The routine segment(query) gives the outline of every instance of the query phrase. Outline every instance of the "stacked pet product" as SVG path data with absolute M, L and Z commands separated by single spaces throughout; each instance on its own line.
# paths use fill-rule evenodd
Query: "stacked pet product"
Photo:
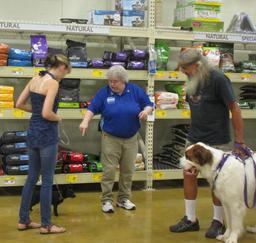
M 46 36 L 42 35 L 34 35 L 30 37 L 31 39 L 31 47 L 32 53 L 33 65 L 37 67 L 43 67 L 44 65 L 45 60 L 48 54 L 48 47 L 47 43 Z
M 88 163 L 87 165 L 88 160 L 88 156 L 82 153 L 75 152 L 69 151 L 62 151 L 59 153 L 59 157 L 63 162 L 63 172 L 66 173 L 77 173 L 88 172 Z
M 133 50 L 127 50 L 119 52 L 115 52 L 105 51 L 102 59 L 96 58 L 98 59 L 92 59 L 89 63 L 89 67 L 92 68 L 108 68 L 116 65 L 120 65 L 124 67 L 129 70 L 145 70 L 147 69 L 148 57 L 148 52 L 144 50 L 135 49 Z
M 178 94 L 169 92 L 157 91 L 159 92 L 155 92 L 155 99 L 156 107 L 159 109 L 167 110 L 168 109 L 176 109 L 178 104 L 179 98 Z
M 80 88 L 80 79 L 63 79 L 60 84 L 59 95 L 59 108 L 80 108 L 80 104 L 79 100 L 80 100 L 79 96 Z
M 162 151 L 158 154 L 154 155 L 154 168 L 157 169 L 179 168 L 180 168 L 180 158 L 184 155 L 184 151 L 185 149 L 187 136 L 189 129 L 189 125 L 183 124 L 178 124 L 180 125 L 176 125 L 171 128 L 171 140 L 169 144 L 165 145 L 162 147 Z
M 0 66 L 7 66 L 8 54 L 9 50 L 9 46 L 5 44 L 1 43 L 0 44 Z
M 0 108 L 14 108 L 14 87 L 10 86 L 0 86 Z
M 241 92 L 240 97 L 240 106 L 241 108 L 245 108 L 256 109 L 256 85 L 245 85 L 240 88 Z
M 59 154 L 59 159 L 63 161 L 63 172 L 66 173 L 76 173 L 95 172 L 101 172 L 102 170 L 102 165 L 99 161 L 99 157 L 95 155 L 89 155 L 82 153 L 70 151 L 61 151 Z
M 145 164 L 143 160 L 143 155 L 140 153 L 138 153 L 136 157 L 135 164 L 135 169 L 136 171 L 140 171 L 145 170 Z
M 32 53 L 31 51 L 23 50 L 12 48 L 9 49 L 8 62 L 8 66 L 20 66 L 24 67 L 28 66 L 28 67 L 32 66 Z
M 146 20 L 147 1 L 145 0 L 116 0 L 115 4 L 116 8 L 116 10 L 121 11 L 122 17 L 122 24 L 123 26 L 132 27 L 145 27 L 146 25 Z
M 121 13 L 120 11 L 108 10 L 94 10 L 90 12 L 89 13 L 90 24 L 99 25 L 116 26 L 121 26 Z
M 28 162 L 29 160 L 27 142 L 26 144 L 27 136 L 27 131 L 9 131 L 11 132 L 6 132 L 1 136 L 0 143 L 0 152 L 3 157 L 2 159 L 3 163 L 3 167 L 5 174 L 10 175 L 26 175 L 28 172 Z
M 70 40 L 67 40 L 66 43 L 67 46 L 66 53 L 69 59 L 70 63 L 72 67 L 81 68 L 87 68 L 88 66 L 87 58 L 86 43 L 78 42 Z
M 165 90 L 168 92 L 174 93 L 178 95 L 179 99 L 178 100 L 177 108 L 180 109 L 184 109 L 188 108 L 186 100 L 186 96 L 185 85 L 173 84 L 166 84 L 165 86 Z
M 216 32 L 223 31 L 224 26 L 224 22 L 220 18 L 221 7 L 224 1 L 220 0 L 210 0 L 206 1 L 200 0 L 177 0 L 177 5 L 174 11 L 174 22 L 173 26 L 186 27 L 192 27 L 194 31 L 211 32 Z

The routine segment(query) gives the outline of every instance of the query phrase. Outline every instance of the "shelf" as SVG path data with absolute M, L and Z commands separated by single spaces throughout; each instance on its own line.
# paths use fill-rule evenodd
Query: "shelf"
M 0 31 L 4 32 L 19 33 L 26 33 L 24 32 L 33 33 L 41 33 L 39 34 L 48 33 L 61 35 L 93 35 L 108 36 L 131 37 L 135 37 L 148 38 L 150 37 L 150 33 L 148 28 L 137 28 L 131 27 L 115 26 L 93 25 L 66 24 L 36 23 L 26 23 L 10 21 L 0 21 Z
M 178 31 L 174 30 L 170 27 L 165 27 L 167 28 L 157 28 L 155 31 L 155 38 L 158 39 L 162 39 L 188 41 L 202 41 L 213 42 L 232 43 L 256 43 L 256 34 L 240 34 L 236 33 L 214 32 L 200 32 Z
M 163 110 L 162 110 L 158 109 L 155 112 L 155 117 L 160 120 L 163 119 L 179 119 L 183 120 L 190 119 L 190 110 L 184 109 Z M 244 109 L 242 109 L 242 118 L 245 119 L 256 119 L 256 110 Z
M 102 178 L 102 173 L 79 173 L 75 174 L 58 174 L 54 176 L 54 184 L 77 184 L 96 183 L 100 183 L 100 182 Z M 0 187 L 23 186 L 25 182 L 27 176 L 23 176 L 19 175 L 15 176 L 11 175 L 7 175 L 3 176 L 0 176 Z M 146 181 L 147 177 L 147 172 L 145 171 L 136 171 L 133 177 L 133 181 Z M 119 179 L 119 174 L 117 173 L 115 181 L 117 182 Z M 40 185 L 40 179 L 38 184 Z
M 0 77 L 3 78 L 31 78 L 37 74 L 39 73 L 39 71 L 43 70 L 43 68 L 33 67 L 14 67 L 9 66 L 5 67 L 0 67 Z M 67 78 L 71 78 L 88 79 L 94 79 L 105 80 L 106 78 L 107 69 L 93 69 L 77 68 L 73 68 L 71 73 L 65 77 Z M 148 77 L 147 71 L 136 71 L 128 70 L 129 79 L 132 80 L 141 80 L 145 81 L 149 78 Z
M 166 119 L 172 120 L 173 119 L 179 119 L 183 120 L 190 119 L 190 110 L 185 109 L 181 109 L 165 110 L 156 109 L 155 113 L 155 117 L 157 120 Z M 26 120 L 30 119 L 30 113 L 25 112 L 18 109 L 0 109 L 0 119 L 7 120 L 13 120 L 17 119 L 22 120 Z M 79 119 L 79 120 L 83 118 L 85 113 L 86 113 L 86 109 L 60 109 L 59 108 L 58 113 L 64 120 L 75 120 Z M 256 110 L 244 109 L 242 109 L 242 117 L 245 119 L 256 119 Z M 96 120 L 100 119 L 100 118 L 99 114 L 92 119 L 96 119 Z
M 26 120 L 30 119 L 31 114 L 18 109 L 0 109 L 0 119 L 11 120 L 19 119 L 20 120 Z M 62 119 L 69 120 L 83 119 L 85 112 L 86 114 L 86 109 L 60 109 L 59 108 L 58 113 Z M 100 119 L 100 116 L 96 115 L 93 119 Z
M 183 181 L 183 170 L 181 169 L 169 169 L 167 170 L 154 170 L 153 173 L 153 180 L 178 180 L 182 179 Z M 198 178 L 202 178 L 200 174 L 199 174 Z
M 0 78 L 31 78 L 35 75 L 39 73 L 44 68 L 32 67 L 15 67 L 7 66 L 5 67 L 0 67 Z M 107 69 L 97 69 L 73 68 L 72 71 L 66 78 L 92 79 L 101 80 L 106 80 Z M 170 82 L 183 82 L 187 80 L 187 76 L 178 71 L 157 71 L 155 77 L 156 83 L 157 81 Z M 242 73 L 225 73 L 230 79 L 233 83 L 256 83 L 256 74 Z M 128 70 L 128 75 L 130 80 L 144 81 L 148 81 L 148 74 L 146 70 Z

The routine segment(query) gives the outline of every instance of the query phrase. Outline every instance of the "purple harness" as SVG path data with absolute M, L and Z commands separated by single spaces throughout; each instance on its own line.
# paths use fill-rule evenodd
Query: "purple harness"
M 249 205 L 248 198 L 248 185 L 246 172 L 245 171 L 244 184 L 244 201 L 247 208 L 256 208 L 256 191 L 255 189 L 253 205 L 251 206 Z M 219 174 L 227 160 L 231 155 L 231 154 L 229 154 L 224 153 L 221 160 L 218 165 L 216 169 L 215 168 L 216 175 L 213 181 L 213 190 L 215 190 L 215 185 L 218 178 Z M 243 147 L 239 144 L 235 144 L 235 148 L 236 147 L 243 151 L 247 157 L 251 157 L 253 162 L 254 167 L 254 171 L 255 177 L 256 179 L 256 162 L 253 157 L 253 152 L 247 147 Z M 238 154 L 232 153 L 232 156 L 233 155 L 242 162 L 245 167 L 246 164 L 245 159 L 241 158 Z

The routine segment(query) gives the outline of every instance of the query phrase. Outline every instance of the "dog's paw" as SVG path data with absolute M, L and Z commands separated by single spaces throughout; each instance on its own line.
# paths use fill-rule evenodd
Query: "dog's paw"
M 225 243 L 238 243 L 238 238 L 236 234 L 234 233 L 230 235 L 230 237 L 225 240 Z
M 252 227 L 248 227 L 246 228 L 247 232 L 256 234 L 256 226 Z
M 219 241 L 221 241 L 225 242 L 225 238 L 224 235 L 219 235 L 215 238 Z

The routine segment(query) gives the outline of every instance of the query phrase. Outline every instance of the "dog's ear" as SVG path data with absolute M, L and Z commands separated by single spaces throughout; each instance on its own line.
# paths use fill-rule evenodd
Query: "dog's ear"
M 201 166 L 203 166 L 207 164 L 212 164 L 213 156 L 210 150 L 209 150 L 198 144 L 196 144 L 188 150 L 187 150 L 185 154 L 187 159 L 196 163 L 200 165 Z

